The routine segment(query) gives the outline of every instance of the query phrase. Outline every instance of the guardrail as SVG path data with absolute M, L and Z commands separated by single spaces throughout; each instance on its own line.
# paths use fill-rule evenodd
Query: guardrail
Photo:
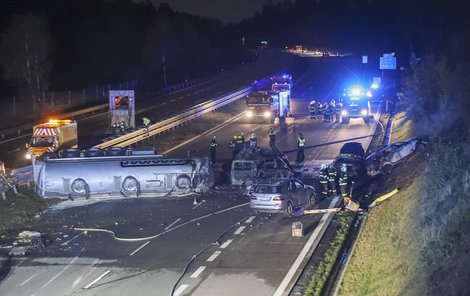
M 156 135 L 181 125 L 207 113 L 233 102 L 250 93 L 251 93 L 251 87 L 247 87 L 239 90 L 233 93 L 217 99 L 215 100 L 210 100 L 194 106 L 184 111 L 178 115 L 169 118 L 149 126 L 149 131 L 147 136 L 145 128 L 140 129 L 100 144 L 96 146 L 103 149 L 113 146 L 125 147 L 140 141 L 145 138 Z

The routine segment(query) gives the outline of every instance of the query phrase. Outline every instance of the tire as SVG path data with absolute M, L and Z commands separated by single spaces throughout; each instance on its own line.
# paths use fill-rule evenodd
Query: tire
M 83 179 L 79 178 L 77 178 L 72 182 L 71 187 L 72 192 L 76 193 L 77 194 L 87 194 L 88 189 L 88 185 Z
M 370 118 L 368 117 L 363 117 L 364 122 L 367 124 L 371 123 L 370 122 Z
M 341 123 L 346 124 L 348 124 L 350 120 L 351 119 L 347 117 L 343 117 L 341 121 Z
M 106 150 L 106 156 L 125 156 L 126 154 L 126 149 L 124 149 L 120 147 L 111 147 Z
M 389 174 L 393 171 L 393 165 L 391 163 L 387 163 L 382 166 L 382 171 L 383 173 L 388 175 Z
M 86 149 L 84 155 L 86 157 L 95 157 L 104 156 L 104 154 L 103 150 L 97 147 L 91 147 L 93 148 Z
M 80 157 L 80 155 L 81 151 L 79 149 L 75 148 L 71 148 L 67 149 L 66 148 L 63 152 L 62 150 L 61 157 L 64 158 L 76 158 Z
M 139 187 L 139 183 L 136 178 L 132 177 L 133 176 L 128 176 L 123 180 L 122 185 L 121 184 L 123 190 L 128 193 L 134 193 L 138 191 Z
M 185 175 L 180 175 L 176 178 L 175 185 L 177 188 L 182 189 L 189 189 L 191 186 L 191 180 L 189 176 L 184 174 Z
M 285 217 L 289 217 L 289 218 L 293 217 L 294 208 L 291 202 L 289 202 L 291 201 L 287 202 L 286 207 L 284 210 L 284 215 Z
M 308 202 L 310 207 L 313 208 L 315 206 L 316 202 L 316 198 L 315 194 L 312 193 L 309 197 L 309 198 Z

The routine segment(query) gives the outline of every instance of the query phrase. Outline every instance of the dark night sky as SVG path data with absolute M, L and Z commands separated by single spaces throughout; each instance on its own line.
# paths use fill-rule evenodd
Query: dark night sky
M 206 17 L 210 17 L 219 19 L 225 23 L 229 23 L 238 22 L 245 18 L 252 17 L 257 11 L 261 10 L 263 6 L 269 2 L 277 3 L 283 0 L 151 0 L 157 7 L 164 2 L 168 3 L 173 10 L 197 15 Z

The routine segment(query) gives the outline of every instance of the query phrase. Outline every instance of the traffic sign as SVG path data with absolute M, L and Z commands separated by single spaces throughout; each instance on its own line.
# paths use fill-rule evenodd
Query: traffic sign
M 383 57 L 380 57 L 380 69 L 383 70 L 395 70 L 396 68 L 396 57 L 394 57 L 394 53 L 390 53 L 392 54 L 383 54 Z

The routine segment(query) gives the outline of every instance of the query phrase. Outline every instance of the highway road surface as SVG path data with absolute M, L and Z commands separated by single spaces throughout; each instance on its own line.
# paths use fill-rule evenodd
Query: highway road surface
M 56 238 L 51 246 L 36 250 L 24 258 L 4 258 L 2 275 L 6 275 L 0 285 L 0 296 L 83 295 L 196 295 L 287 295 L 308 258 L 310 251 L 317 243 L 332 214 L 305 215 L 293 218 L 264 214 L 255 217 L 251 212 L 246 198 L 226 186 L 221 186 L 212 193 L 201 196 L 117 199 L 57 210 L 50 210 L 38 220 L 35 228 Z M 277 147 L 286 153 L 290 161 L 295 160 L 297 134 L 302 131 L 307 140 L 306 146 L 325 144 L 358 138 L 366 149 L 375 131 L 377 123 L 366 124 L 361 120 L 351 120 L 350 124 L 328 123 L 307 117 L 307 105 L 311 98 L 333 98 L 342 90 L 337 77 L 354 78 L 354 62 L 333 60 L 309 61 L 308 73 L 296 80 L 293 96 L 293 117 L 288 120 L 286 132 L 278 129 Z M 170 156 L 206 155 L 211 137 L 216 134 L 219 144 L 218 157 L 220 162 L 230 159 L 231 151 L 223 147 L 236 133 L 243 132 L 247 135 L 254 131 L 258 136 L 259 145 L 267 147 L 270 124 L 251 123 L 240 114 L 240 118 L 207 132 L 195 139 L 168 152 Z M 338 153 L 342 143 L 307 148 L 304 167 L 308 168 L 323 162 L 330 162 Z M 292 222 L 302 221 L 305 231 L 304 237 L 293 237 L 291 233 Z M 339 199 L 331 198 L 320 202 L 315 207 L 322 208 L 333 207 Z M 83 204 L 82 200 L 68 203 Z M 378 116 L 376 105 L 374 110 Z

